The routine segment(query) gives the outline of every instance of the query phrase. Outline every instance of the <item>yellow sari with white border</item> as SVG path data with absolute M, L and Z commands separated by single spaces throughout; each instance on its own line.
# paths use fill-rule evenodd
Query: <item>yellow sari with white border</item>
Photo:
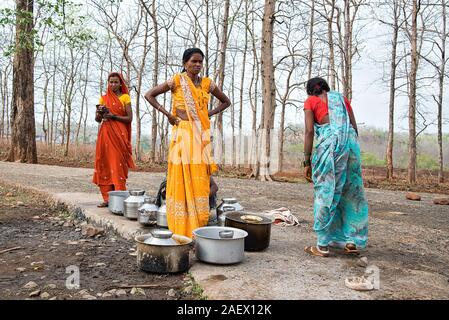
M 168 158 L 168 168 L 166 192 L 167 219 L 168 227 L 173 233 L 191 237 L 194 229 L 207 225 L 209 218 L 210 175 L 218 169 L 211 156 L 210 125 L 208 114 L 208 105 L 211 92 L 215 85 L 209 78 L 203 77 L 199 85 L 195 86 L 193 82 L 185 73 L 177 74 L 167 82 L 172 91 L 173 99 L 173 114 L 176 115 L 176 108 L 185 109 L 189 119 L 188 121 L 180 121 L 177 126 L 173 126 Z

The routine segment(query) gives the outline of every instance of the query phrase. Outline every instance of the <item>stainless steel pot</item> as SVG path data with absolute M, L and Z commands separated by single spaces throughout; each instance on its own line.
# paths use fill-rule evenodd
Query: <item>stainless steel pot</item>
M 155 230 L 152 234 L 148 234 L 136 236 L 135 240 L 137 244 L 137 264 L 140 269 L 144 271 L 156 273 L 175 273 L 184 272 L 189 269 L 189 250 L 191 249 L 192 239 L 187 237 L 170 233 L 170 237 L 168 239 L 168 230 L 163 230 L 163 233 Z M 167 243 L 167 240 L 175 242 Z
M 157 215 L 157 225 L 160 227 L 168 228 L 168 225 L 166 211 L 166 206 L 167 205 L 163 204 L 162 205 L 159 209 Z
M 238 263 L 244 260 L 244 239 L 248 234 L 246 231 L 234 228 L 224 227 L 202 227 L 194 230 L 193 232 L 195 240 L 195 252 L 198 260 L 215 264 L 233 264 Z
M 138 210 L 144 203 L 144 195 L 145 191 L 144 190 L 136 189 L 132 189 L 134 190 L 129 190 L 130 195 L 124 202 L 124 216 L 129 219 L 136 220 L 138 217 Z
M 158 209 L 159 209 L 157 205 L 154 204 L 154 199 L 148 196 L 144 196 L 144 203 L 138 210 L 138 221 L 141 225 L 146 226 L 150 226 L 156 224 L 157 220 Z
M 229 198 L 224 198 L 222 199 L 222 203 L 218 206 L 216 210 L 217 218 L 217 222 L 219 226 L 224 226 L 225 224 L 225 220 L 226 212 L 233 211 L 243 211 L 244 207 L 239 203 L 238 202 L 236 198 L 228 197 Z
M 123 215 L 124 211 L 124 200 L 130 196 L 129 191 L 110 191 L 108 192 L 109 198 L 108 208 L 110 212 L 119 215 Z

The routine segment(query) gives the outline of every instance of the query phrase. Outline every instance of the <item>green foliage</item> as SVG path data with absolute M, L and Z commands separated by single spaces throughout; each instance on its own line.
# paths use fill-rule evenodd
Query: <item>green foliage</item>
M 80 9 L 82 5 L 71 0 L 35 0 L 35 4 L 36 22 L 32 13 L 8 8 L 0 10 L 0 28 L 9 25 L 15 26 L 18 18 L 20 23 L 34 23 L 34 29 L 29 33 L 21 35 L 17 42 L 18 46 L 14 42 L 4 48 L 2 53 L 6 56 L 12 55 L 16 50 L 25 48 L 37 51 L 43 50 L 44 44 L 41 40 L 39 34 L 45 30 L 51 34 L 50 40 L 58 41 L 59 44 L 65 44 L 71 48 L 84 48 L 86 44 L 95 39 L 95 32 L 86 28 L 85 25 L 86 17 L 80 15 Z
M 368 152 L 362 152 L 361 157 L 363 167 L 364 166 L 384 166 L 385 164 L 385 160 L 382 160 L 376 157 L 377 156 L 372 153 Z
M 420 169 L 437 170 L 439 166 L 438 165 L 438 161 L 432 157 L 426 154 L 419 154 L 417 157 L 417 167 Z

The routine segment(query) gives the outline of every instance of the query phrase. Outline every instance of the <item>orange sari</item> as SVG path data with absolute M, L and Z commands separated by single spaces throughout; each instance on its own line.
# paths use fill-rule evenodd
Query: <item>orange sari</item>
M 103 120 L 100 126 L 96 145 L 95 166 L 93 178 L 92 182 L 99 186 L 105 202 L 108 202 L 108 191 L 117 190 L 126 190 L 126 181 L 128 177 L 128 168 L 136 168 L 132 157 L 131 134 L 131 123 L 126 124 L 115 120 L 110 119 L 108 120 Z M 126 116 L 126 112 L 125 107 L 116 94 L 108 87 L 107 92 L 102 98 L 105 104 L 112 114 L 120 116 Z M 129 94 L 128 89 L 124 82 L 122 77 L 120 76 L 122 88 L 122 94 Z
M 211 156 L 210 133 L 210 123 L 208 115 L 208 104 L 210 96 L 211 79 L 203 77 L 201 83 L 197 88 L 185 73 L 174 75 L 171 83 L 173 98 L 179 108 L 179 102 L 185 101 L 183 106 L 187 112 L 189 120 L 180 122 L 177 126 L 173 126 L 168 159 L 168 168 L 166 194 L 167 216 L 168 227 L 173 233 L 191 237 L 194 229 L 207 225 L 209 218 L 210 175 L 218 169 Z M 172 114 L 176 115 L 176 106 L 174 105 Z

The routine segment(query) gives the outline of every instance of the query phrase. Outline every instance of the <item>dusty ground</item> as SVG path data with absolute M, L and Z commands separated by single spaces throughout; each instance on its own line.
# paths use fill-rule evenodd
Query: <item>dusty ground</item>
M 40 290 L 40 295 L 31 299 L 150 299 L 154 300 L 169 299 L 198 299 L 200 293 L 197 287 L 192 285 L 190 277 L 186 274 L 170 275 L 158 275 L 146 273 L 139 270 L 136 265 L 135 249 L 130 242 L 109 232 L 102 236 L 90 238 L 81 234 L 81 221 L 74 220 L 64 209 L 51 207 L 41 196 L 2 184 L 0 188 L 0 299 L 27 299 L 33 291 Z M 70 274 L 65 271 L 68 266 L 77 266 L 80 271 L 80 289 L 71 290 L 66 288 L 65 283 Z M 145 284 L 152 284 L 155 288 L 136 290 L 131 294 L 132 287 L 138 287 Z M 31 281 L 38 285 L 34 288 L 23 288 Z M 113 291 L 120 290 L 122 285 L 130 285 L 130 288 L 124 288 L 125 292 Z M 17 250 L 1 253 L 5 249 L 18 248 Z M 103 293 L 113 290 L 109 296 Z
M 197 263 L 191 270 L 209 298 L 242 299 L 333 299 L 449 299 L 449 206 L 435 205 L 431 202 L 437 195 L 421 192 L 422 200 L 417 202 L 405 200 L 405 192 L 374 189 L 365 189 L 370 209 L 369 246 L 364 254 L 369 264 L 378 268 L 380 276 L 380 289 L 365 293 L 354 292 L 344 286 L 345 277 L 363 274 L 366 270 L 358 265 L 358 259 L 343 256 L 337 253 L 328 259 L 313 258 L 303 252 L 303 247 L 314 243 L 312 204 L 313 198 L 312 184 L 299 183 L 261 182 L 252 180 L 217 177 L 219 188 L 219 197 L 237 196 L 246 209 L 257 212 L 287 206 L 301 221 L 300 226 L 283 228 L 273 225 L 271 244 L 267 251 L 248 254 L 246 262 L 236 266 L 216 267 Z M 92 170 L 49 166 L 29 165 L 0 162 L 0 179 L 52 193 L 64 192 L 69 193 L 83 192 L 100 197 L 97 189 L 91 182 Z M 159 173 L 131 172 L 129 179 L 129 188 L 142 188 L 154 195 L 165 174 Z M 2 288 L 22 287 L 26 282 L 21 274 L 19 278 L 1 283 Z M 73 258 L 65 255 L 61 262 L 59 281 L 64 282 L 66 262 Z M 21 257 L 21 249 L 10 253 L 0 254 L 0 259 L 7 257 Z M 93 254 L 85 260 L 86 265 L 102 262 Z M 36 256 L 32 261 L 12 267 L 10 273 L 18 267 L 29 267 L 31 262 L 43 260 Z M 130 244 L 125 242 L 123 249 L 123 259 L 128 258 Z M 125 281 L 129 283 L 134 279 L 140 283 L 145 275 L 136 271 L 136 277 Z M 126 265 L 127 270 L 134 268 L 134 256 Z M 105 257 L 104 263 L 114 264 L 117 253 L 109 260 Z M 105 290 L 93 288 L 94 295 Z M 13 242 L 8 248 L 21 244 Z M 1 250 L 6 247 L 2 240 Z M 109 282 L 116 278 L 111 275 Z M 101 238 L 94 241 L 105 241 Z M 118 270 L 124 270 L 124 265 Z

